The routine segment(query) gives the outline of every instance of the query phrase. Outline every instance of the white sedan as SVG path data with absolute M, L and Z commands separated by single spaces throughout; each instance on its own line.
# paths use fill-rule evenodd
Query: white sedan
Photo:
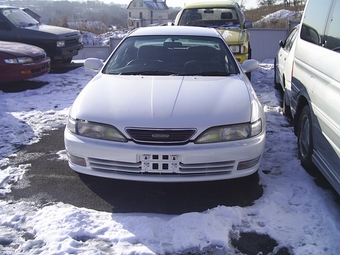
M 86 67 L 99 70 L 98 74 L 90 81 L 78 96 L 70 110 L 64 139 L 70 167 L 77 172 L 90 175 L 117 179 L 160 182 L 177 182 L 210 181 L 243 177 L 256 173 L 260 165 L 265 143 L 266 122 L 263 109 L 245 73 L 255 70 L 258 66 L 257 60 L 247 60 L 240 67 L 221 35 L 215 29 L 196 27 L 160 26 L 136 29 L 124 38 L 105 63 L 98 59 L 88 59 L 84 62 Z
M 287 116 L 291 116 L 290 106 L 291 94 L 291 81 L 292 77 L 293 63 L 295 48 L 295 43 L 297 35 L 298 35 L 299 25 L 296 25 L 292 30 L 288 36 L 284 41 L 280 41 L 279 44 L 280 48 L 274 60 L 274 81 L 276 88 L 283 91 L 283 113 Z

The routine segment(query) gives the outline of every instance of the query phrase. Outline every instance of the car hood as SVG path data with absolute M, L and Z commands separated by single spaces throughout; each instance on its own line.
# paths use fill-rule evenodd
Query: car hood
M 33 31 L 37 31 L 55 35 L 59 36 L 66 37 L 66 39 L 70 36 L 78 36 L 81 34 L 76 30 L 75 30 L 67 28 L 55 26 L 47 25 L 42 24 L 42 25 L 33 26 L 27 27 L 25 27 L 25 29 L 29 29 Z
M 20 43 L 14 42 L 10 42 L 0 41 L 0 52 L 4 53 L 17 57 L 28 56 L 32 57 L 37 56 L 44 54 L 45 54 L 44 50 L 38 47 L 27 44 Z
M 224 39 L 230 44 L 242 44 L 246 41 L 246 37 L 247 35 L 245 31 L 240 28 L 236 27 L 231 27 L 233 28 L 219 28 L 217 29 L 221 34 Z
M 250 122 L 251 108 L 250 101 L 252 96 L 247 85 L 237 75 L 226 77 L 178 76 L 125 76 L 98 74 L 81 92 L 73 104 L 70 115 L 74 118 L 109 124 L 113 125 L 123 131 L 125 127 L 168 128 L 190 128 L 205 129 L 212 126 Z

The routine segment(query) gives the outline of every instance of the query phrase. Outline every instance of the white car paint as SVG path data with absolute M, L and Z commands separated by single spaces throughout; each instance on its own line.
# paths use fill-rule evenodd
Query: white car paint
M 73 104 L 72 113 L 79 118 L 113 125 L 122 130 L 127 126 L 135 126 L 138 119 L 138 127 L 197 128 L 199 133 L 212 126 L 248 122 L 251 117 L 251 105 L 249 89 L 245 83 L 239 80 L 238 76 L 222 77 L 178 76 L 132 76 L 113 76 L 99 73 L 95 80 L 86 86 Z M 109 110 L 110 114 L 102 114 Z M 93 100 L 93 98 L 100 98 L 100 100 Z M 205 116 L 204 121 L 201 116 Z
M 69 157 L 70 167 L 80 173 L 104 177 L 129 180 L 166 182 L 207 181 L 242 177 L 255 173 L 259 168 L 265 143 L 265 117 L 264 112 L 248 79 L 242 70 L 253 71 L 258 65 L 257 61 L 249 60 L 241 67 L 228 50 L 229 61 L 234 64 L 235 73 L 227 75 L 189 75 L 185 74 L 171 75 L 151 75 L 145 74 L 131 75 L 111 74 L 105 70 L 113 64 L 108 60 L 103 66 L 99 60 L 92 59 L 85 61 L 85 66 L 95 69 L 102 68 L 78 96 L 70 110 L 68 127 L 65 131 L 65 144 Z M 258 134 L 238 140 L 197 144 L 197 138 L 211 128 L 223 126 L 232 127 L 238 130 L 236 125 L 243 125 L 247 123 L 260 123 L 260 130 Z M 213 29 L 181 27 L 157 27 L 138 29 L 127 37 L 165 35 L 178 36 L 199 35 L 217 38 L 219 42 L 228 47 L 219 33 Z M 81 135 L 74 131 L 73 121 L 85 123 L 89 122 L 98 127 L 104 125 L 116 128 L 128 139 L 124 142 L 98 139 Z M 186 141 L 170 143 L 166 139 L 174 132 L 192 130 L 192 135 Z M 131 136 L 131 129 L 145 132 L 151 137 L 162 140 L 152 141 L 138 140 Z M 186 47 L 178 50 L 186 51 Z

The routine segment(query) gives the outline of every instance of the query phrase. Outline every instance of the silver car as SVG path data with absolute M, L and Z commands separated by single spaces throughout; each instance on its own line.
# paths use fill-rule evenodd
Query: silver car
M 80 173 L 110 178 L 140 181 L 169 182 L 209 181 L 245 177 L 258 171 L 265 144 L 266 121 L 263 109 L 245 73 L 254 70 L 259 66 L 256 60 L 247 60 L 240 66 L 235 59 L 224 39 L 215 29 L 196 27 L 162 26 L 136 29 L 124 38 L 105 63 L 98 59 L 89 59 L 85 61 L 85 66 L 99 71 L 78 96 L 70 110 L 65 135 L 65 144 L 71 168 Z

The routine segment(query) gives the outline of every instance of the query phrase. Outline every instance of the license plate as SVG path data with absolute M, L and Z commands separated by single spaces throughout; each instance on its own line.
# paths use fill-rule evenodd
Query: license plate
M 181 160 L 181 159 L 180 155 L 174 155 L 154 154 L 141 154 L 140 157 L 142 171 L 147 172 L 166 172 L 170 173 L 174 172 L 178 172 Z

